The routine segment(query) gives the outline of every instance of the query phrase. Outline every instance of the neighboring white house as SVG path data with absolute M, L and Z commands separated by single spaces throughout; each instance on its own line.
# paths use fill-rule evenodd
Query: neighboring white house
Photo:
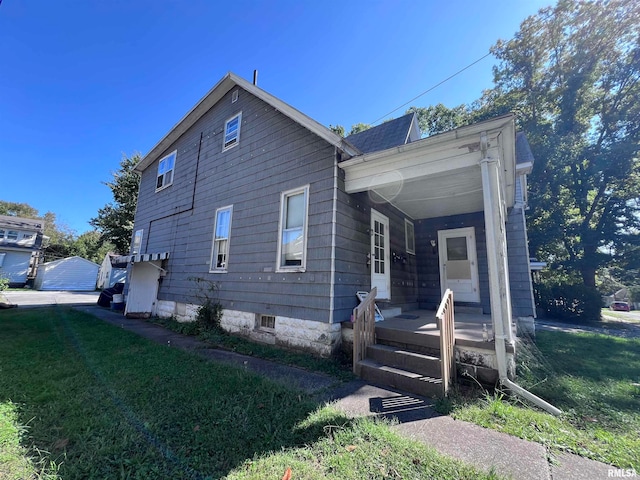
M 95 290 L 98 276 L 99 265 L 95 263 L 77 256 L 67 258 L 45 263 L 39 266 L 36 278 L 34 283 L 34 287 L 39 290 L 91 291 Z
M 111 287 L 116 283 L 125 281 L 127 274 L 126 264 L 121 268 L 115 261 L 117 255 L 108 252 L 105 256 L 99 270 L 97 285 L 97 288 L 102 289 Z
M 38 264 L 43 243 L 48 237 L 43 236 L 43 220 L 0 215 L 0 277 L 7 278 L 11 286 L 20 287 L 24 286 L 28 280 L 34 277 Z

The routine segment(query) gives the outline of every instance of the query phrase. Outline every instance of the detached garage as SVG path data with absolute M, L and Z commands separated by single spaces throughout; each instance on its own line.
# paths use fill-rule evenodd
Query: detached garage
M 92 291 L 96 289 L 96 284 L 98 275 L 99 265 L 90 261 L 77 256 L 72 257 L 41 264 L 38 268 L 37 275 L 33 286 L 38 290 L 86 291 Z

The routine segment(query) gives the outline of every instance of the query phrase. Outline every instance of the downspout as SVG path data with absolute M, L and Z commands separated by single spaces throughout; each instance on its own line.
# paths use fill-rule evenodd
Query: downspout
M 562 411 L 517 384 L 509 379 L 507 369 L 506 342 L 507 337 L 504 327 L 504 322 L 501 304 L 499 281 L 500 283 L 499 269 L 500 263 L 497 250 L 495 247 L 498 243 L 497 232 L 500 227 L 500 212 L 495 208 L 501 208 L 500 201 L 494 202 L 494 196 L 499 190 L 497 161 L 487 155 L 488 145 L 486 134 L 482 133 L 481 138 L 482 159 L 480 163 L 482 178 L 485 222 L 486 228 L 487 257 L 490 277 L 490 291 L 491 313 L 494 320 L 493 324 L 495 329 L 495 347 L 500 383 L 517 394 L 554 415 L 560 415 Z M 510 316 L 511 312 L 506 313 Z

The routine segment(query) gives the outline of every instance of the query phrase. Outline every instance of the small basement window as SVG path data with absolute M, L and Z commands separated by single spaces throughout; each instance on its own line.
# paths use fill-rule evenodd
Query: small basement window
M 274 330 L 275 330 L 275 316 L 271 315 L 266 315 L 262 314 L 260 315 L 259 316 L 259 328 L 263 329 Z
M 241 112 L 236 115 L 225 122 L 224 134 L 223 151 L 233 147 L 238 144 L 240 135 L 241 121 L 242 114 Z

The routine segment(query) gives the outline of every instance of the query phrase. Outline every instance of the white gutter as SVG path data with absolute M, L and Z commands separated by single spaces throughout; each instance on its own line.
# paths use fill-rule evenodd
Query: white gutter
M 505 264 L 498 257 L 498 252 L 495 247 L 498 243 L 497 232 L 500 226 L 500 213 L 493 206 L 500 208 L 500 201 L 495 199 L 495 193 L 499 192 L 498 177 L 498 162 L 484 155 L 480 163 L 483 188 L 483 193 L 488 266 L 490 278 L 490 299 L 495 338 L 495 345 L 500 383 L 517 394 L 554 415 L 560 415 L 562 411 L 518 385 L 509 379 L 507 370 L 506 347 L 507 332 L 505 332 L 505 322 L 509 329 L 511 321 L 506 322 L 510 317 L 510 312 L 507 312 L 507 318 L 503 318 L 502 301 L 500 294 L 500 284 L 499 268 Z M 486 145 L 486 135 L 482 135 L 483 153 L 487 152 Z

